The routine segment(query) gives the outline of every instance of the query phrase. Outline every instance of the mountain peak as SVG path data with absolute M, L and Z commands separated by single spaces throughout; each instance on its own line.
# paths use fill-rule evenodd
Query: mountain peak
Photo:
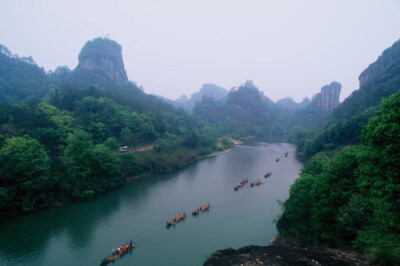
M 102 79 L 108 79 L 108 81 L 120 82 L 124 82 L 128 81 L 127 75 L 124 66 L 122 55 L 122 49 L 121 45 L 114 41 L 110 39 L 106 38 L 95 38 L 84 45 L 79 55 L 79 63 L 75 70 L 76 72 L 81 73 L 90 74 L 98 77 L 102 77 Z

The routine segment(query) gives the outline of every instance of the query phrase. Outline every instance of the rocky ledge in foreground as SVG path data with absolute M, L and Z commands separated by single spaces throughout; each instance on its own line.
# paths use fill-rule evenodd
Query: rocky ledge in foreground
M 255 265 L 323 265 L 369 265 L 366 256 L 359 253 L 348 251 L 310 246 L 290 238 L 280 238 L 271 245 L 269 246 L 249 246 L 241 248 L 237 250 L 230 248 L 214 252 L 211 257 L 204 264 L 204 266 L 217 266 L 244 265 L 248 266 Z

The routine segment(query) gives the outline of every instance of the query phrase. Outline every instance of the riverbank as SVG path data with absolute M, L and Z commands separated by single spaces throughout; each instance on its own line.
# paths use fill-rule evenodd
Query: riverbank
M 234 149 L 230 148 L 219 152 L 217 152 L 202 156 L 197 156 L 197 158 L 195 160 L 191 161 L 184 165 L 174 170 L 176 171 L 181 169 L 191 164 L 204 159 L 213 157 L 227 153 L 232 151 Z M 124 179 L 127 183 L 131 182 L 140 178 L 142 178 L 150 176 L 157 173 L 146 172 L 148 173 L 142 173 L 138 175 L 136 175 L 132 177 L 128 177 Z
M 236 250 L 230 248 L 214 252 L 211 257 L 202 265 L 207 266 L 256 265 L 283 265 L 287 266 L 292 265 L 362 265 L 369 265 L 366 256 L 357 252 L 317 247 L 308 245 L 292 238 L 279 238 L 273 242 L 271 246 L 248 246 L 240 248 Z
M 203 156 L 199 156 L 198 159 L 199 160 L 201 160 L 207 158 L 213 157 L 227 153 L 233 150 L 232 149 L 232 148 L 219 152 L 214 153 L 207 155 Z

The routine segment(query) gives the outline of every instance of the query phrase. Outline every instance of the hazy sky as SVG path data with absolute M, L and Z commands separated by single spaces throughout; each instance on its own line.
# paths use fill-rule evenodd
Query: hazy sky
M 269 97 L 275 101 L 288 95 L 298 101 L 305 97 L 310 97 L 333 80 L 342 83 L 342 100 L 358 87 L 358 75 L 387 48 L 400 38 L 400 0 L 200 0 L 66 0 L 0 0 L 0 43 L 8 47 L 12 52 L 22 56 L 32 56 L 37 64 L 48 70 L 64 64 L 74 70 L 78 62 L 78 55 L 85 42 L 94 38 L 106 36 L 122 44 L 125 66 L 129 79 L 144 87 L 144 91 L 174 99 L 184 94 L 189 96 L 200 89 L 203 83 L 213 83 L 228 89 L 250 80 Z

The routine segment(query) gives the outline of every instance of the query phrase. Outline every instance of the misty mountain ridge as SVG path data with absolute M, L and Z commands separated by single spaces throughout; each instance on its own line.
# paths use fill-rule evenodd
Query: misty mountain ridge
M 205 83 L 198 92 L 193 93 L 190 98 L 182 97 L 174 101 L 169 100 L 163 97 L 149 95 L 145 93 L 133 83 L 129 81 L 124 66 L 121 45 L 114 41 L 106 38 L 95 38 L 84 45 L 79 55 L 79 63 L 75 69 L 71 70 L 67 67 L 59 67 L 53 72 L 47 74 L 33 63 L 23 63 L 35 68 L 42 74 L 38 76 L 43 85 L 37 86 L 41 89 L 40 93 L 31 94 L 14 100 L 2 100 L 6 102 L 17 102 L 36 95 L 42 97 L 55 88 L 60 88 L 66 85 L 71 85 L 78 88 L 85 88 L 95 85 L 114 94 L 114 99 L 119 93 L 118 102 L 136 106 L 140 110 L 148 110 L 156 107 L 157 103 L 164 105 L 175 105 L 191 112 L 208 122 L 227 121 L 236 127 L 245 127 L 249 134 L 255 135 L 259 134 L 263 136 L 285 132 L 296 119 L 291 118 L 296 110 L 302 110 L 314 104 L 314 108 L 308 109 L 306 117 L 311 121 L 320 123 L 326 116 L 321 117 L 320 109 L 325 109 L 326 95 L 318 96 L 311 102 L 307 99 L 298 104 L 288 98 L 275 103 L 249 81 L 229 91 L 215 84 Z M 254 132 L 248 128 L 255 126 L 264 128 L 262 131 Z M 26 74 L 22 72 L 16 74 L 21 77 Z M 3 95 L 11 95 L 10 90 Z M 320 103 L 315 99 L 323 99 Z M 147 104 L 151 102 L 156 104 Z
M 209 83 L 205 83 L 198 92 L 193 93 L 189 99 L 186 95 L 182 95 L 181 97 L 174 101 L 174 104 L 179 107 L 181 107 L 186 110 L 190 112 L 192 112 L 194 107 L 202 101 L 204 97 L 211 98 L 212 98 L 217 101 L 223 100 L 223 99 L 227 97 L 228 93 L 229 92 L 225 89 L 217 85 Z
M 276 102 L 276 104 L 281 106 L 289 110 L 294 111 L 305 107 L 309 105 L 311 101 L 309 98 L 305 97 L 302 101 L 298 103 L 294 101 L 291 97 L 286 97 L 282 99 L 281 99 Z

